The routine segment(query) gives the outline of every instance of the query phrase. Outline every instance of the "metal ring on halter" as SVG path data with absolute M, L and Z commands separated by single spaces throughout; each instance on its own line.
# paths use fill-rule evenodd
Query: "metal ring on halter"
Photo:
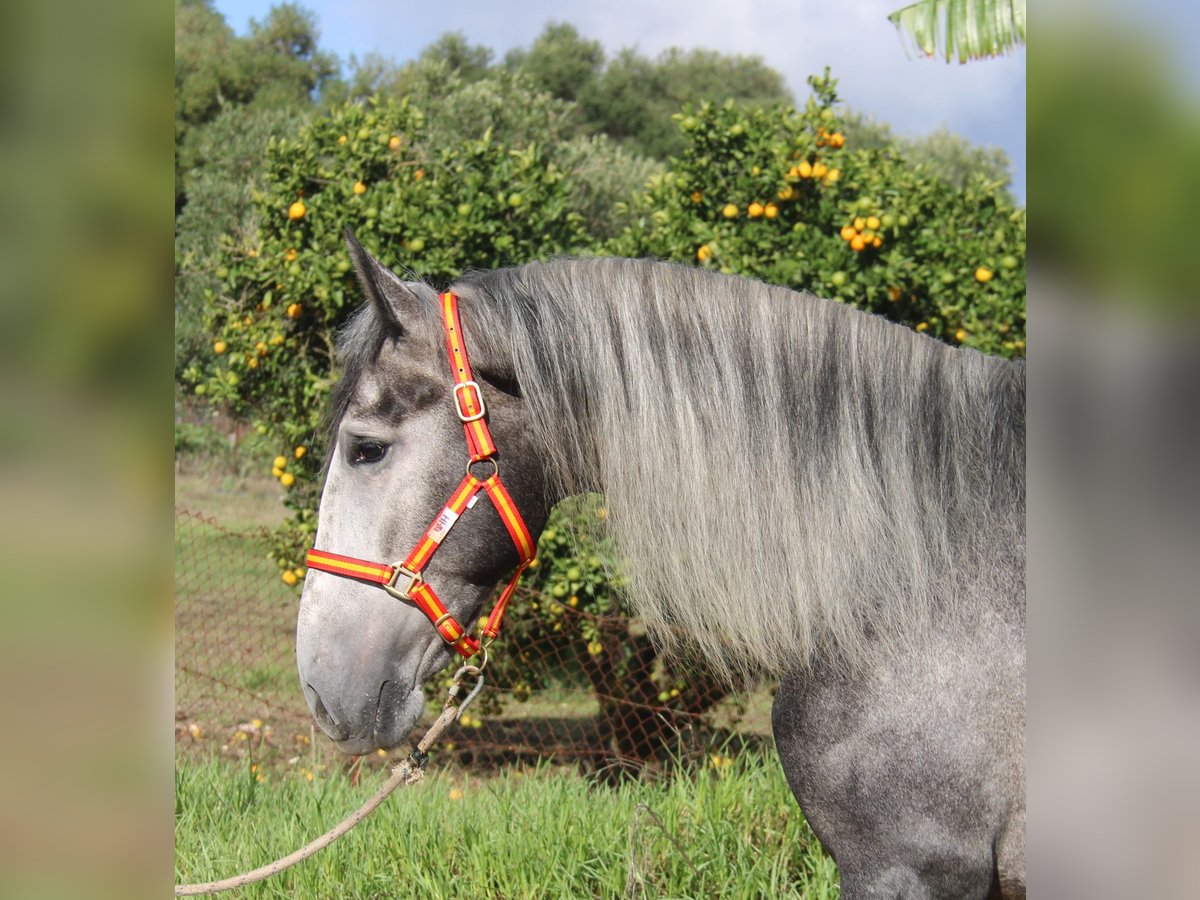
M 495 458 L 490 456 L 478 460 L 474 459 L 467 462 L 466 469 L 466 474 L 477 479 L 477 481 L 482 482 L 487 481 L 491 478 L 498 477 L 498 463 Z M 470 468 L 474 465 L 484 463 L 491 463 L 493 467 L 493 473 L 486 478 L 480 478 L 474 475 Z

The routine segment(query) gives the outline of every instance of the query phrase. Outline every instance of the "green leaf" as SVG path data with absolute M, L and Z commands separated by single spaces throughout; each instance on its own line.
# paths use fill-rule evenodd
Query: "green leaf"
M 1026 0 L 921 0 L 891 14 L 889 19 L 916 52 L 930 59 L 941 54 L 948 63 L 955 58 L 960 63 L 1007 54 L 1026 40 Z

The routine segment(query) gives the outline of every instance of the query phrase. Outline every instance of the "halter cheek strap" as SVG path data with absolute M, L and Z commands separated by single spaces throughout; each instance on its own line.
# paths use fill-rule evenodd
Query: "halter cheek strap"
M 383 564 L 310 548 L 306 560 L 308 568 L 376 584 L 396 598 L 413 604 L 427 617 L 445 641 L 464 657 L 470 658 L 481 650 L 481 640 L 471 636 L 448 610 L 422 575 L 433 555 L 464 512 L 474 506 L 482 490 L 494 506 L 516 547 L 519 565 L 499 597 L 482 630 L 482 638 L 490 643 L 496 636 L 519 579 L 536 554 L 536 546 L 512 498 L 500 480 L 494 440 L 487 425 L 486 408 L 479 384 L 473 378 L 462 333 L 456 295 L 448 292 L 441 295 L 442 319 L 454 385 L 452 389 L 453 406 L 464 428 L 469 457 L 464 478 L 402 563 Z M 491 465 L 491 472 L 475 474 L 472 469 Z

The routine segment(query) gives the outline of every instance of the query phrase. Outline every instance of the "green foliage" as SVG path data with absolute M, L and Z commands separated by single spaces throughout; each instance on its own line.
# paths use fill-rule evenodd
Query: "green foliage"
M 293 3 L 285 3 L 271 7 L 264 22 L 251 21 L 249 35 L 243 42 L 245 66 L 254 89 L 254 102 L 263 106 L 306 105 L 338 71 L 337 59 L 333 55 L 320 51 L 317 46 L 319 34 L 314 14 Z
M 632 49 L 623 50 L 608 64 L 603 73 L 580 91 L 579 104 L 586 128 L 628 143 L 631 149 L 651 158 L 663 159 L 680 151 L 686 142 L 669 120 L 681 105 L 708 100 L 718 102 L 730 101 L 748 107 L 772 103 L 791 102 L 792 98 L 779 73 L 769 67 L 758 57 L 729 56 L 706 50 L 683 51 L 672 47 L 652 61 Z
M 651 178 L 665 170 L 664 163 L 643 157 L 602 134 L 589 137 L 577 137 L 556 146 L 556 156 L 563 168 L 571 173 L 573 187 L 570 197 L 570 210 L 579 216 L 587 233 L 596 241 L 605 241 L 618 235 L 630 222 L 628 201 L 644 188 Z
M 178 420 L 175 424 L 175 453 L 177 460 L 180 456 L 190 454 L 212 456 L 219 454 L 227 445 L 226 438 L 211 425 Z
M 650 255 L 750 276 L 850 303 L 947 340 L 991 353 L 1017 357 L 1024 354 L 1025 211 L 1014 207 L 1000 185 L 974 176 L 960 189 L 888 149 L 857 149 L 846 143 L 832 78 L 810 78 L 814 94 L 802 112 L 782 107 L 751 110 L 706 104 L 676 116 L 689 143 L 677 161 L 634 204 L 635 222 L 606 248 L 618 255 Z
M 579 100 L 581 94 L 589 90 L 602 72 L 606 56 L 599 41 L 585 40 L 573 26 L 567 23 L 550 22 L 528 50 L 518 49 L 510 51 L 505 57 L 505 67 L 525 73 L 539 88 L 558 98 L 571 101 Z
M 184 207 L 188 190 L 188 173 L 202 163 L 213 149 L 199 146 L 205 126 L 230 108 L 252 104 L 264 109 L 310 106 L 312 98 L 338 70 L 336 58 L 317 49 L 317 29 L 312 14 L 291 3 L 273 7 L 263 23 L 252 22 L 248 37 L 236 37 L 209 0 L 176 0 L 175 61 L 175 138 L 176 212 Z
M 204 163 L 188 174 L 188 203 L 176 219 L 175 260 L 175 329 L 177 374 L 208 352 L 212 341 L 206 330 L 206 304 L 220 287 L 215 272 L 222 267 L 219 257 L 222 239 L 247 246 L 258 236 L 258 217 L 253 197 L 262 190 L 264 173 L 262 163 L 267 144 L 271 137 L 297 133 L 310 114 L 297 107 L 261 108 L 254 106 L 230 106 L 197 134 L 196 147 Z
M 523 777 L 483 779 L 434 773 L 416 786 L 403 787 L 366 822 L 311 861 L 239 892 L 246 897 L 369 897 L 397 895 L 427 897 L 625 897 L 629 874 L 647 895 L 669 897 L 837 897 L 837 870 L 797 809 L 778 763 L 755 753 L 710 758 L 701 771 L 681 769 L 657 779 L 598 790 L 593 781 L 548 766 L 531 770 Z M 381 784 L 382 775 L 364 771 L 361 786 L 352 786 L 344 773 L 304 757 L 288 770 L 233 768 L 220 761 L 198 764 L 177 760 L 175 771 L 175 879 L 181 883 L 214 879 L 256 867 L 293 850 L 363 802 Z
M 1007 187 L 1010 181 L 1011 162 L 1002 148 L 977 146 L 942 126 L 926 135 L 911 137 L 895 134 L 889 125 L 859 113 L 848 112 L 844 114 L 846 139 L 854 148 L 887 150 L 892 149 L 910 164 L 921 164 L 940 179 L 956 187 L 963 187 L 975 176 Z
M 330 86 L 323 96 L 336 104 L 352 101 L 366 101 L 377 97 L 401 99 L 406 97 L 429 111 L 436 107 L 428 101 L 450 95 L 465 85 L 497 73 L 489 66 L 493 52 L 488 48 L 470 45 L 461 33 L 452 32 L 443 35 L 423 51 L 417 59 L 401 64 L 376 53 L 369 53 L 361 59 L 351 56 L 347 78 Z

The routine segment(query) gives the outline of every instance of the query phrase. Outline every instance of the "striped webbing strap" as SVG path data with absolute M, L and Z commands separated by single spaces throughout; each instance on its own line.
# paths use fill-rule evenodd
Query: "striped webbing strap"
M 519 555 L 516 570 L 499 597 L 480 634 L 489 641 L 495 638 L 519 579 L 536 554 L 534 541 L 510 494 L 501 482 L 495 456 L 497 450 L 486 421 L 486 408 L 479 385 L 473 378 L 463 337 L 456 295 L 448 292 L 441 295 L 442 317 L 454 385 L 452 391 L 455 410 L 464 427 L 469 454 L 467 474 L 402 563 L 388 565 L 312 548 L 307 553 L 308 568 L 378 584 L 396 598 L 412 603 L 428 618 L 445 641 L 464 657 L 472 657 L 482 648 L 480 640 L 470 636 L 421 575 L 440 545 L 464 512 L 474 505 L 481 490 L 488 496 L 510 536 Z M 475 463 L 492 463 L 492 473 L 481 479 L 470 471 Z

